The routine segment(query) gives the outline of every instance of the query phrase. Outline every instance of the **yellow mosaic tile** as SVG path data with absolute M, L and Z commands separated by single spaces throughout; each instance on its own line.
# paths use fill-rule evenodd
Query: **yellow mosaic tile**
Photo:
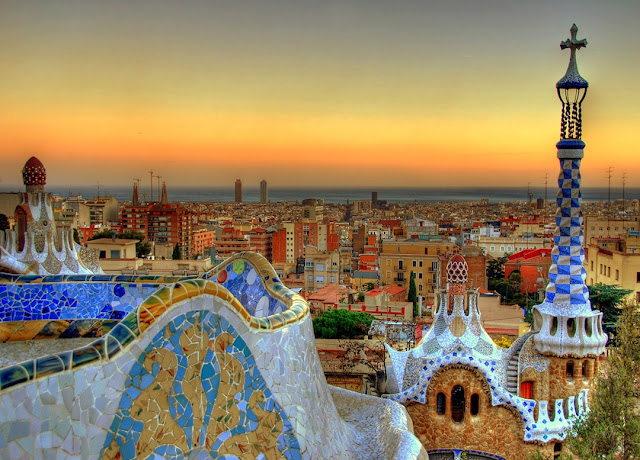
M 8 341 L 11 336 L 15 331 L 23 322 L 19 321 L 20 322 L 6 322 L 0 323 L 0 342 Z
M 155 320 L 154 316 L 141 304 L 137 311 L 138 319 L 138 327 L 141 333 L 149 327 L 151 323 Z
M 154 293 L 154 296 L 159 299 L 166 305 L 171 305 L 172 297 L 171 287 L 163 287 Z
M 167 305 L 161 300 L 154 294 L 142 303 L 141 306 L 144 306 L 156 319 L 163 313 L 167 310 Z
M 39 320 L 35 321 L 31 321 L 21 322 L 15 330 L 8 340 L 11 341 L 15 341 L 30 340 L 37 336 L 40 331 L 51 321 L 48 320 Z
M 188 298 L 188 292 L 186 288 L 181 284 L 177 284 L 171 288 L 170 303 L 172 305 L 177 303 Z

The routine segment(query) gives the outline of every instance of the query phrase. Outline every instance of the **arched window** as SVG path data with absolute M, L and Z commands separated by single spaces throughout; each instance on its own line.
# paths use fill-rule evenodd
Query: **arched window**
M 555 443 L 554 447 L 554 451 L 553 458 L 559 458 L 561 454 L 562 450 L 562 443 Z
M 588 374 L 588 360 L 584 360 L 582 363 L 582 375 L 583 379 L 585 379 L 589 377 Z
M 438 392 L 436 401 L 437 409 L 437 414 L 441 415 L 445 415 L 446 405 L 446 395 L 443 393 L 439 393 Z
M 569 361 L 566 365 L 566 377 L 569 378 L 573 378 L 574 374 L 574 365 L 573 361 Z
M 480 402 L 479 394 L 475 393 L 471 395 L 470 402 L 470 411 L 472 416 L 477 416 L 479 412 L 479 400 Z
M 458 423 L 462 422 L 464 418 L 465 404 L 465 396 L 463 386 L 457 385 L 452 389 L 451 396 L 451 416 L 453 421 Z

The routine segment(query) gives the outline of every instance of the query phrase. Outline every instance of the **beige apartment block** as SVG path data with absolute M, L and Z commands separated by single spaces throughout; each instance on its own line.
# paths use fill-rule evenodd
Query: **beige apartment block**
M 609 239 L 602 239 L 599 247 L 597 239 L 592 239 L 593 243 L 588 245 L 586 264 L 587 285 L 593 285 L 600 283 L 608 285 L 616 285 L 632 291 L 631 298 L 640 303 L 640 248 L 638 244 L 638 235 L 625 241 L 621 241 L 617 246 Z M 607 249 L 600 246 L 607 243 Z
M 415 272 L 415 279 L 417 294 L 425 296 L 427 304 L 432 303 L 435 289 L 440 289 L 440 255 L 442 254 L 458 252 L 459 248 L 450 242 L 442 239 L 434 240 L 422 240 L 416 239 L 403 241 L 383 241 L 380 256 L 380 278 L 383 284 L 393 284 L 407 288 L 407 295 L 409 288 L 409 281 L 411 272 Z
M 90 249 L 98 249 L 99 253 L 99 258 L 101 259 L 136 259 L 136 244 L 140 240 L 132 239 L 100 238 L 88 242 L 87 245 Z
M 338 284 L 340 281 L 340 253 L 338 250 L 329 252 L 320 250 L 313 246 L 305 246 L 304 286 L 305 293 L 312 293 L 330 284 Z
M 640 231 L 640 222 L 638 216 L 636 216 L 630 220 L 624 220 L 608 219 L 602 216 L 594 215 L 586 215 L 584 218 L 584 245 L 585 247 L 591 243 L 592 238 L 617 238 L 623 236 L 630 230 Z
M 476 241 L 475 245 L 483 250 L 485 255 L 489 255 L 493 257 L 498 258 L 508 254 L 513 254 L 528 249 L 539 249 L 552 247 L 552 239 L 547 240 L 543 238 L 504 237 L 493 237 L 479 236 Z
M 524 237 L 534 235 L 541 235 L 547 233 L 553 233 L 553 228 L 549 228 L 544 222 L 520 222 L 515 228 L 511 236 L 520 237 Z
M 293 222 L 282 222 L 282 226 L 285 230 L 286 234 L 286 264 L 295 264 L 296 260 L 295 251 L 295 226 Z

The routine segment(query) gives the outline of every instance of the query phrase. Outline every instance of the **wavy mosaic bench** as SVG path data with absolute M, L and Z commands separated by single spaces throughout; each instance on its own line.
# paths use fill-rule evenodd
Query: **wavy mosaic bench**
M 43 457 L 50 448 L 66 458 L 146 458 L 153 455 L 168 458 L 314 458 L 397 458 L 404 459 L 427 458 L 424 449 L 412 433 L 405 409 L 396 403 L 327 386 L 315 346 L 307 302 L 280 283 L 268 261 L 256 254 L 242 252 L 199 279 L 183 279 L 157 288 L 102 336 L 82 348 L 32 359 L 0 369 L 0 458 Z M 108 279 L 101 283 L 120 283 L 136 281 Z

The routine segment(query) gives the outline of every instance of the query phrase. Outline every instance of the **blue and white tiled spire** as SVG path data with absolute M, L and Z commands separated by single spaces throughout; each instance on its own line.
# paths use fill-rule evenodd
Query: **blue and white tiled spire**
M 583 218 L 581 208 L 582 203 L 580 166 L 584 153 L 585 143 L 581 140 L 582 130 L 582 104 L 588 88 L 588 83 L 578 72 L 576 51 L 587 45 L 586 39 L 576 39 L 577 29 L 574 23 L 571 29 L 571 38 L 561 43 L 561 49 L 569 48 L 572 52 L 566 74 L 556 85 L 558 95 L 562 103 L 561 138 L 556 145 L 561 169 L 558 180 L 559 189 L 557 197 L 556 228 L 554 235 L 554 244 L 545 301 L 534 308 L 534 328 L 538 333 L 535 338 L 536 347 L 540 352 L 560 356 L 579 356 L 601 354 L 608 339 L 601 326 L 602 313 L 591 309 L 584 265 L 585 256 L 583 246 L 584 235 L 582 229 Z

